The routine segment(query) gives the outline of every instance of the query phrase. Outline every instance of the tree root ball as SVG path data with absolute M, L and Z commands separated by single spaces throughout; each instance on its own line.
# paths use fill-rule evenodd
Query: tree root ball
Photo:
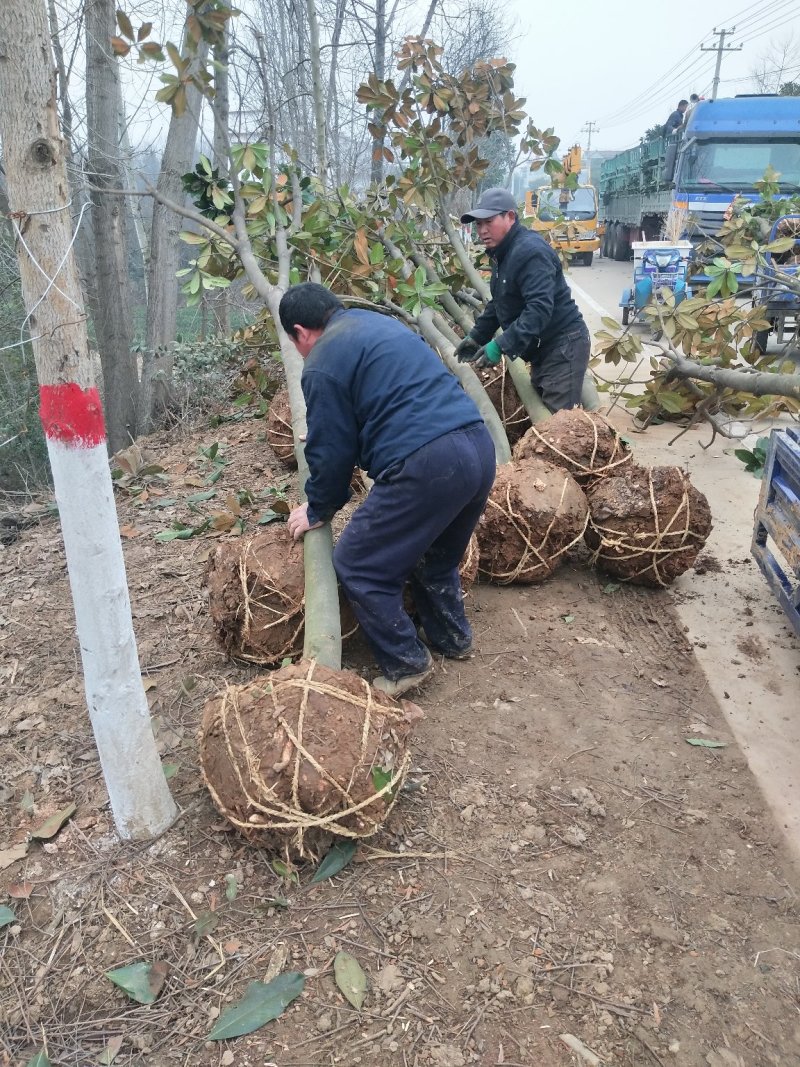
M 285 525 L 276 523 L 267 527 L 248 542 L 225 542 L 220 544 L 211 560 L 208 574 L 209 612 L 219 642 L 230 656 L 263 665 L 277 664 L 284 658 L 302 654 L 304 634 L 304 598 L 305 580 L 302 544 L 292 542 Z
M 618 433 L 602 415 L 577 408 L 569 410 L 561 410 L 530 428 L 514 448 L 514 459 L 522 459 L 531 456 L 539 456 L 569 471 L 579 484 L 585 487 L 617 471 L 633 461 L 631 450 Z
M 478 528 L 480 551 L 479 573 L 488 580 L 499 584 L 532 583 L 544 580 L 563 562 L 567 551 L 583 539 L 589 515 L 587 500 L 582 490 L 567 471 L 537 457 L 530 457 L 499 468 L 494 485 Z
M 276 393 L 271 402 L 268 413 L 266 434 L 268 443 L 277 457 L 289 467 L 295 468 L 297 463 L 294 451 L 291 411 L 288 392 L 287 388 L 282 388 Z
M 623 468 L 589 489 L 590 519 L 585 541 L 594 552 L 594 562 L 614 577 L 636 584 L 655 587 L 668 585 L 691 566 L 712 530 L 712 517 L 707 498 L 692 485 L 686 472 L 677 467 L 657 467 L 650 469 L 634 465 Z
M 531 428 L 531 421 L 508 372 L 506 360 L 504 358 L 497 366 L 478 372 L 485 390 L 503 422 L 509 442 L 512 447 Z
M 203 777 L 219 812 L 246 836 L 263 847 L 288 849 L 299 855 L 316 854 L 331 841 L 331 835 L 349 838 L 367 837 L 378 831 L 391 811 L 412 760 L 406 744 L 411 727 L 424 716 L 420 709 L 407 701 L 397 703 L 352 672 L 332 670 L 313 661 L 303 660 L 243 686 L 231 687 L 205 704 L 200 734 L 200 758 Z

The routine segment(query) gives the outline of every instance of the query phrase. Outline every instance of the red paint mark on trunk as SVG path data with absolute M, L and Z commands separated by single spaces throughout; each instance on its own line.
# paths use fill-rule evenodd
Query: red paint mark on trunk
M 47 439 L 57 440 L 65 444 L 88 448 L 100 445 L 105 441 L 105 430 L 102 406 L 97 388 L 82 389 L 77 383 L 40 386 L 40 417 Z

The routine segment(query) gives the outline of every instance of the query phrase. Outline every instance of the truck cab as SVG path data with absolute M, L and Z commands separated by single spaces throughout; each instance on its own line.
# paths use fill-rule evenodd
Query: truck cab
M 788 195 L 800 191 L 800 99 L 793 97 L 764 96 L 739 96 L 731 98 L 700 102 L 691 114 L 677 153 L 675 176 L 674 207 L 688 211 L 688 236 L 694 241 L 716 236 L 720 230 L 733 197 L 739 195 L 755 201 L 759 195 L 756 185 L 769 167 L 778 172 L 780 189 Z
M 555 247 L 569 253 L 574 260 L 592 266 L 594 252 L 601 246 L 598 231 L 598 201 L 596 189 L 591 184 L 578 185 L 574 190 L 556 186 L 530 190 L 526 193 L 524 217 L 531 220 L 531 228 L 542 234 L 557 230 L 552 240 Z

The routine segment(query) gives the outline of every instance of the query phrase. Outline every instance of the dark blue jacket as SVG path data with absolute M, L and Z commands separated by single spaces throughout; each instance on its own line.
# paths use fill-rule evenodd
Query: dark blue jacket
M 492 267 L 490 287 L 492 298 L 476 321 L 470 334 L 481 346 L 493 338 L 498 328 L 504 331 L 495 339 L 503 352 L 530 361 L 536 358 L 537 349 L 550 343 L 569 330 L 579 328 L 584 322 L 566 281 L 558 255 L 548 243 L 536 233 L 524 227 L 517 221 L 497 247 L 490 252 Z
M 449 432 L 482 421 L 477 408 L 435 353 L 419 336 L 391 317 L 362 309 L 336 311 L 305 361 L 302 377 L 302 387 L 307 409 L 308 432 L 305 452 L 311 475 L 305 485 L 309 521 L 327 520 L 348 501 L 353 468 L 360 465 L 373 479 L 427 443 Z

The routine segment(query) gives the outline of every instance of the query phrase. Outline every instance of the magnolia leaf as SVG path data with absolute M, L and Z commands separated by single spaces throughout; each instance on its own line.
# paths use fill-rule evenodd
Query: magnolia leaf
M 366 997 L 367 987 L 367 978 L 358 961 L 349 953 L 342 951 L 336 954 L 334 961 L 334 973 L 337 986 L 348 1001 L 356 1010 L 360 1010 Z
M 151 964 L 144 961 L 105 972 L 105 976 L 114 984 L 123 990 L 132 1000 L 142 1004 L 150 1004 L 155 1001 L 162 987 L 168 971 L 168 965 L 162 961 Z
M 710 739 L 700 738 L 685 738 L 686 742 L 692 746 L 713 749 L 717 749 L 727 747 L 727 743 Z
M 322 861 L 311 880 L 312 884 L 332 878 L 351 862 L 357 848 L 357 842 L 353 840 L 348 840 L 337 843 L 333 846 Z
M 127 14 L 122 10 L 117 10 L 116 15 L 116 20 L 120 30 L 123 35 L 132 41 L 134 38 L 134 33 L 131 22 Z
M 298 997 L 303 990 L 305 982 L 304 976 L 298 972 L 284 972 L 266 984 L 257 981 L 250 984 L 243 999 L 236 1005 L 225 1010 L 208 1036 L 209 1040 L 223 1040 L 245 1035 L 253 1032 L 281 1015 L 288 1005 Z
M 0 929 L 16 921 L 16 916 L 13 910 L 6 905 L 2 905 L 0 908 Z
M 202 937 L 208 934 L 216 928 L 219 922 L 219 915 L 215 912 L 206 910 L 200 913 L 197 917 L 194 926 L 194 930 L 197 935 Z
M 40 1051 L 31 1058 L 26 1065 L 26 1067 L 51 1067 L 51 1062 L 44 1051 Z
M 48 840 L 55 836 L 67 820 L 68 821 L 76 811 L 76 803 L 73 803 L 52 815 L 47 819 L 37 828 L 30 833 L 33 840 Z

